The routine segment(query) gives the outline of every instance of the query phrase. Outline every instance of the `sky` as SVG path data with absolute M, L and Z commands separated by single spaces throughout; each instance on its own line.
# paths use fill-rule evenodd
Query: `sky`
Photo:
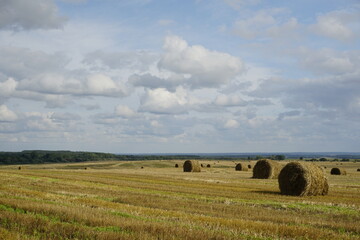
M 249 0 L 0 0 L 0 151 L 51 150 L 95 151 L 117 153 L 201 153 L 232 152 L 360 152 L 360 2 L 356 0 L 279 1 Z

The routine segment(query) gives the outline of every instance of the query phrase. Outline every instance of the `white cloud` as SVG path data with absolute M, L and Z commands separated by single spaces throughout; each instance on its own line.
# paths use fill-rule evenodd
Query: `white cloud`
M 0 122 L 10 122 L 15 121 L 19 118 L 18 117 L 14 112 L 9 109 L 8 109 L 6 105 L 0 105 Z
M 319 49 L 309 49 L 302 47 L 298 52 L 298 56 L 300 64 L 308 70 L 317 74 L 333 75 L 350 74 L 360 69 L 360 64 L 359 51 L 338 51 L 331 49 L 327 48 Z
M 243 100 L 240 96 L 235 95 L 231 96 L 227 95 L 220 95 L 218 96 L 217 96 L 214 102 L 216 105 L 221 106 L 245 106 L 247 105 L 247 101 Z
M 355 13 L 344 11 L 334 11 L 318 16 L 316 24 L 309 27 L 314 31 L 314 33 L 327 37 L 343 41 L 352 39 L 354 37 L 354 33 L 350 25 L 359 21 L 360 18 L 358 16 L 359 12 Z
M 283 23 L 279 23 L 270 27 L 266 30 L 266 33 L 270 36 L 274 38 L 281 39 L 281 40 L 285 39 L 287 40 L 293 38 L 297 36 L 297 31 L 298 31 L 300 27 L 297 19 L 293 17 L 292 17 Z
M 240 59 L 225 53 L 215 51 L 211 51 L 199 45 L 189 46 L 186 41 L 177 36 L 167 36 L 163 47 L 164 53 L 159 63 L 159 68 L 171 71 L 180 74 L 187 75 L 189 80 L 186 82 L 195 88 L 212 87 L 217 87 L 228 82 L 233 78 L 244 71 L 244 64 Z
M 300 29 L 300 25 L 296 17 L 287 16 L 288 10 L 280 8 L 271 8 L 269 9 L 264 9 L 254 13 L 251 17 L 246 18 L 237 20 L 234 24 L 233 32 L 243 38 L 249 40 L 253 40 L 255 39 L 263 41 L 264 40 L 275 39 L 279 41 L 287 41 L 298 37 L 298 33 Z
M 148 70 L 151 65 L 157 61 L 159 57 L 156 53 L 149 51 L 140 50 L 136 51 L 112 52 L 107 52 L 100 50 L 98 50 L 87 54 L 83 62 L 92 66 L 102 66 L 100 65 L 106 66 L 112 69 L 117 69 L 130 68 L 136 71 L 142 70 L 143 71 Z
M 117 83 L 116 83 L 109 77 L 105 75 L 101 74 L 94 74 L 96 75 L 89 76 L 86 83 L 87 89 L 88 90 L 84 92 L 84 94 L 97 95 L 121 97 L 125 96 L 127 94 L 127 90 L 126 87 L 121 84 Z
M 136 74 L 131 76 L 130 75 L 129 82 L 130 83 L 136 87 L 144 86 L 143 87 L 154 89 L 157 88 L 165 88 L 169 90 L 174 90 L 180 85 L 182 85 L 186 83 L 186 79 L 182 76 L 181 75 L 173 74 L 169 76 L 160 77 L 149 74 L 145 74 L 141 75 Z
M 43 74 L 47 72 L 59 72 L 63 71 L 64 67 L 68 64 L 69 60 L 64 54 L 59 53 L 55 53 L 49 54 L 43 51 L 38 51 L 25 48 L 8 46 L 4 47 L 0 47 L 0 55 L 5 57 L 0 58 L 0 71 L 7 76 L 19 80 L 32 77 L 36 75 Z
M 264 30 L 276 24 L 277 22 L 275 18 L 269 13 L 265 11 L 260 11 L 250 18 L 246 19 L 239 20 L 235 22 L 234 32 L 238 35 L 246 39 L 252 39 L 256 38 L 259 34 L 263 34 Z
M 187 112 L 187 103 L 188 105 L 187 95 L 184 89 L 179 86 L 174 93 L 170 92 L 163 88 L 159 88 L 152 90 L 151 89 L 147 90 L 144 96 L 142 97 L 141 102 L 140 111 L 161 114 L 181 114 Z
M 237 128 L 239 127 L 239 123 L 235 120 L 234 119 L 230 119 L 226 121 L 224 125 L 224 128 L 229 129 Z
M 2 0 L 0 3 L 0 28 L 19 30 L 40 29 L 44 29 L 59 28 L 63 26 L 66 20 L 66 18 L 58 15 L 58 10 L 55 4 L 52 0 L 30 0 L 32 1 L 24 0 Z
M 117 105 L 115 108 L 115 115 L 118 116 L 125 118 L 132 118 L 136 116 L 138 114 L 133 110 L 128 107 L 129 106 L 123 105 Z
M 26 130 L 29 131 L 57 131 L 61 130 L 60 128 L 60 124 L 55 122 L 52 118 L 53 112 L 44 113 L 36 112 L 27 112 L 23 115 L 25 115 L 25 122 Z
M 2 82 L 0 82 L 0 98 L 4 98 L 12 96 L 12 95 L 15 91 L 18 83 L 12 78 L 8 78 L 6 81 Z

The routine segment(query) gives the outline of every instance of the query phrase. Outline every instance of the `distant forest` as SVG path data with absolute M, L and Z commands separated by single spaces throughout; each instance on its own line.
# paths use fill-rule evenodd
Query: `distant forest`
M 360 157 L 357 155 L 336 155 L 341 158 L 333 158 L 329 159 L 322 157 L 316 158 L 304 155 L 304 157 L 298 157 L 298 155 L 286 156 L 282 154 L 272 155 L 268 154 L 264 155 L 254 154 L 201 154 L 151 154 L 147 155 L 143 154 L 126 155 L 94 152 L 84 152 L 62 151 L 27 150 L 20 152 L 0 152 L 0 164 L 31 164 L 54 163 L 68 163 L 92 161 L 102 161 L 109 160 L 130 161 L 153 160 L 171 160 L 192 159 L 225 160 L 256 160 L 264 158 L 269 158 L 274 160 L 297 159 L 309 161 L 350 161 L 348 160 Z
M 199 158 L 199 156 L 187 155 L 171 155 L 167 156 L 157 155 L 120 155 L 107 153 L 91 152 L 84 152 L 62 151 L 53 151 L 31 150 L 27 150 L 20 152 L 0 152 L 0 164 L 30 164 L 53 163 L 69 163 L 91 161 L 117 160 L 122 161 L 156 160 L 169 159 L 178 159 Z

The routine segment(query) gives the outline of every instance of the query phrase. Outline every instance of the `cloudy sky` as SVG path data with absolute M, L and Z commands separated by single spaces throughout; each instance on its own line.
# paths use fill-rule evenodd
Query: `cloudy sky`
M 119 153 L 254 152 L 329 151 L 360 151 L 360 2 L 356 0 L 279 1 L 248 0 L 0 0 L 0 151 L 16 151 L 32 149 L 97 151 Z

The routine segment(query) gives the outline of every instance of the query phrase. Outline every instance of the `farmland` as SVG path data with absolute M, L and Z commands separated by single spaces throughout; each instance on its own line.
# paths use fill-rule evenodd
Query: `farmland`
M 0 239 L 360 239 L 360 171 L 360 163 L 346 162 L 347 163 L 322 162 L 317 164 L 325 166 L 330 187 L 329 194 L 325 196 L 304 197 L 284 196 L 279 194 L 277 179 L 252 179 L 252 171 L 234 171 L 234 161 L 201 161 L 204 165 L 211 164 L 210 168 L 204 167 L 200 173 L 184 173 L 181 168 L 183 161 L 177 160 L 132 161 L 117 161 L 29 165 L 22 165 L 20 171 L 17 165 L 4 165 L 0 167 Z M 335 166 L 345 168 L 349 174 L 343 176 L 330 175 L 330 169 Z M 254 165 L 255 161 L 244 163 Z M 175 163 L 180 164 L 179 168 L 174 167 Z

